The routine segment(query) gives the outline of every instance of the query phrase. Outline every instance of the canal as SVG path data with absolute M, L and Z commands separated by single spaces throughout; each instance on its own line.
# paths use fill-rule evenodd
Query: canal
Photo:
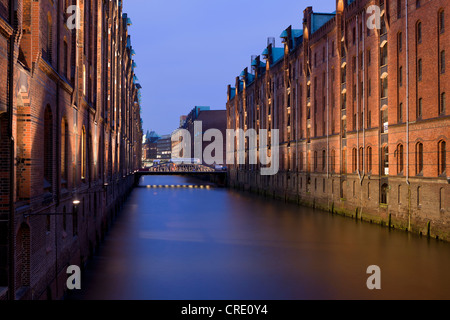
M 83 299 L 232 300 L 355 299 L 450 299 L 450 244 L 334 215 L 325 212 L 222 188 L 201 188 L 175 187 L 179 185 L 205 185 L 204 182 L 177 176 L 149 176 L 141 178 L 140 187 L 133 190 L 96 256 L 89 265 L 82 279 L 82 290 L 75 294 L 70 295 L 69 299 Z M 381 290 L 369 291 L 365 283 L 369 276 L 366 272 L 371 264 L 381 267 Z M 154 185 L 168 186 L 154 189 Z

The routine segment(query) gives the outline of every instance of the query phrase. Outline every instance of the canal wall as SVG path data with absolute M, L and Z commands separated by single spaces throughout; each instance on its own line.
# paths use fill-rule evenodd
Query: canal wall
M 378 224 L 387 227 L 402 230 L 432 238 L 450 241 L 450 223 L 449 196 L 450 186 L 446 181 L 417 179 L 410 179 L 410 185 L 406 184 L 404 179 L 397 177 L 382 178 L 375 176 L 341 175 L 311 174 L 288 172 L 281 172 L 273 176 L 262 176 L 256 171 L 252 172 L 230 169 L 228 176 L 228 183 L 231 188 L 252 192 L 260 195 L 319 209 L 351 218 Z M 383 195 L 380 186 L 386 184 L 389 186 Z
M 17 274 L 15 300 L 36 300 L 59 299 L 64 298 L 67 293 L 67 268 L 71 265 L 79 266 L 82 272 L 91 258 L 95 255 L 98 249 L 122 208 L 124 202 L 132 190 L 134 183 L 134 174 L 123 176 L 113 176 L 110 183 L 105 185 L 95 184 L 87 185 L 63 197 L 59 203 L 53 203 L 36 212 L 32 207 L 18 208 L 16 214 L 16 224 L 20 226 L 16 240 L 21 248 L 25 248 L 25 253 L 20 250 L 16 257 L 18 270 L 25 270 L 29 277 L 24 279 L 22 275 Z M 81 203 L 75 208 L 73 202 L 74 197 Z M 55 213 L 55 215 L 46 218 L 47 213 Z M 3 299 L 7 297 L 7 292 L 2 292 Z M 22 285 L 26 280 L 27 286 Z

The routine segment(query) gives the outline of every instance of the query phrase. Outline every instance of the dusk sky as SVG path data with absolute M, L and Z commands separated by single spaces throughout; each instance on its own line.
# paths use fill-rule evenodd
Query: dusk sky
M 124 0 L 124 12 L 128 13 L 133 24 L 129 29 L 133 48 L 136 53 L 135 60 L 137 65 L 136 74 L 142 87 L 142 114 L 144 131 L 153 130 L 160 134 L 168 134 L 178 127 L 180 116 L 186 114 L 195 106 L 211 106 L 211 109 L 226 109 L 226 85 L 235 83 L 235 77 L 239 75 L 244 68 L 250 66 L 251 55 L 260 55 L 267 45 L 267 37 L 275 37 L 277 47 L 282 46 L 280 33 L 290 25 L 295 29 L 302 29 L 303 9 L 312 5 L 314 12 L 335 12 L 335 0 L 277 0 L 175 0 L 169 1 L 157 0 Z

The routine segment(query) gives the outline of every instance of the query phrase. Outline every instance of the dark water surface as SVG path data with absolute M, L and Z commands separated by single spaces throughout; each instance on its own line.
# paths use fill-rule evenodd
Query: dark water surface
M 100 250 L 82 279 L 82 291 L 72 295 L 71 299 L 235 300 L 352 299 L 450 299 L 450 244 L 426 239 L 400 231 L 396 231 L 315 210 L 226 189 L 155 188 L 136 188 L 131 194 Z M 188 178 L 174 176 L 166 177 L 142 177 L 141 186 L 192 184 Z M 367 267 L 377 264 L 381 269 L 381 290 L 371 291 L 367 289 Z

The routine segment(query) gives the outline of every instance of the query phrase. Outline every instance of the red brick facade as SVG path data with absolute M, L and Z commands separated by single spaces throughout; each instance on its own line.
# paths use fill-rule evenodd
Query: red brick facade
M 142 130 L 138 92 L 140 86 L 135 83 L 132 49 L 127 29 L 130 24 L 127 14 L 122 14 L 121 1 L 95 0 L 0 0 L 0 249 L 0 299 L 52 299 L 62 297 L 66 291 L 67 267 L 73 264 L 83 267 L 99 244 L 134 182 L 133 174 L 141 165 Z M 69 23 L 74 12 L 66 10 L 71 4 L 80 7 L 80 29 L 71 29 Z M 74 200 L 80 200 L 80 205 L 74 205 Z
M 337 0 L 335 14 L 314 13 L 311 7 L 305 9 L 302 30 L 288 28 L 282 34 L 283 48 L 275 48 L 270 42 L 262 57 L 256 57 L 252 63 L 252 74 L 246 70 L 236 80 L 235 88 L 228 86 L 227 116 L 229 129 L 280 129 L 280 170 L 277 175 L 265 177 L 259 174 L 260 165 L 230 165 L 230 181 L 233 185 L 280 197 L 358 218 L 445 239 L 450 240 L 450 168 L 448 164 L 448 145 L 450 137 L 449 103 L 445 99 L 450 76 L 449 49 L 450 35 L 450 3 L 445 0 L 398 1 L 368 0 L 343 1 Z M 366 22 L 372 17 L 371 5 L 379 6 L 381 17 L 379 28 L 369 29 Z

